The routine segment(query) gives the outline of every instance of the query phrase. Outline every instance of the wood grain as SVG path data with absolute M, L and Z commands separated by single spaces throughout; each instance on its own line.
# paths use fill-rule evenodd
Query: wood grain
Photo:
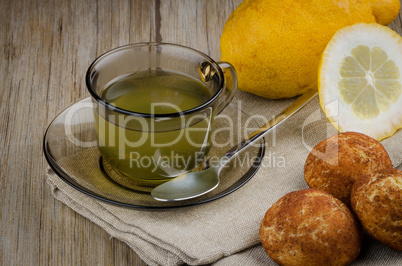
M 144 265 L 138 256 L 125 244 L 109 236 L 103 229 L 77 214 L 53 198 L 45 181 L 45 171 L 47 164 L 43 155 L 42 140 L 47 126 L 58 113 L 75 102 L 88 96 L 84 81 L 85 73 L 90 63 L 100 54 L 112 48 L 129 43 L 155 41 L 170 42 L 189 46 L 206 53 L 215 59 L 219 60 L 219 38 L 226 19 L 242 0 L 227 1 L 163 0 L 138 1 L 118 0 L 64 0 L 16 0 L 12 1 L 0 0 L 0 83 L 0 215 L 1 219 L 0 232 L 1 239 L 0 254 L 0 265 Z M 401 14 L 391 27 L 402 34 Z

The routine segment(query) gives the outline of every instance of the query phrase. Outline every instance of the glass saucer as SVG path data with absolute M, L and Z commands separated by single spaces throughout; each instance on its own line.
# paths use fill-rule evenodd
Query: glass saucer
M 104 163 L 96 145 L 96 139 L 94 127 L 93 106 L 90 98 L 86 98 L 72 105 L 57 116 L 50 124 L 44 136 L 44 154 L 50 166 L 61 179 L 69 185 L 85 194 L 106 202 L 122 206 L 136 208 L 170 208 L 190 206 L 209 202 L 225 196 L 237 190 L 253 177 L 259 168 L 265 151 L 265 143 L 263 139 L 257 144 L 250 147 L 235 158 L 220 174 L 220 184 L 216 189 L 202 196 L 189 200 L 173 202 L 156 201 L 150 194 L 152 187 L 127 187 L 117 183 L 108 168 Z M 215 161 L 223 154 L 253 131 L 258 128 L 258 124 L 232 104 L 225 108 L 223 112 L 216 117 L 216 127 L 213 137 L 216 144 L 211 150 L 206 161 L 195 170 L 200 170 L 211 162 Z M 247 128 L 241 126 L 247 124 Z

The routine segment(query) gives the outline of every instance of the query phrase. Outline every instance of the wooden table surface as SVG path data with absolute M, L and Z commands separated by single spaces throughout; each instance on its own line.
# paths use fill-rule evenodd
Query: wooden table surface
M 45 265 L 49 264 L 64 265 L 143 265 L 142 261 L 127 245 L 111 237 L 101 228 L 54 199 L 45 180 L 46 161 L 43 155 L 42 140 L 47 126 L 58 113 L 75 102 L 88 96 L 84 81 L 84 75 L 90 63 L 100 54 L 112 48 L 129 43 L 159 41 L 182 44 L 199 50 L 219 60 L 219 39 L 224 23 L 233 10 L 240 4 L 241 0 L 198 1 L 192 0 L 148 0 L 139 1 L 117 0 L 49 0 L 0 0 L 0 43 L 1 47 L 0 60 L 0 176 L 0 209 L 1 215 L 0 234 L 2 242 L 0 248 L 0 265 Z M 401 14 L 390 27 L 402 34 Z

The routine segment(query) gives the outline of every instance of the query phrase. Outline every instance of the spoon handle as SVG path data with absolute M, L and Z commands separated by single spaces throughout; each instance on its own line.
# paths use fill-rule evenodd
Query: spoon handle
M 316 90 L 309 90 L 303 94 L 294 102 L 290 106 L 280 113 L 267 123 L 248 136 L 248 137 L 232 148 L 222 156 L 218 163 L 220 167 L 224 166 L 227 163 L 236 155 L 242 151 L 251 144 L 255 143 L 257 141 L 264 136 L 276 126 L 297 112 L 309 102 L 318 94 Z

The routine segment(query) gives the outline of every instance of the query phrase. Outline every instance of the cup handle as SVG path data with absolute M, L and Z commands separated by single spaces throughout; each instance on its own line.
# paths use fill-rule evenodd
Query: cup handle
M 218 105 L 218 114 L 231 102 L 237 89 L 237 75 L 235 69 L 230 63 L 222 61 L 216 63 L 219 65 L 223 72 L 224 76 L 224 83 L 221 101 Z

